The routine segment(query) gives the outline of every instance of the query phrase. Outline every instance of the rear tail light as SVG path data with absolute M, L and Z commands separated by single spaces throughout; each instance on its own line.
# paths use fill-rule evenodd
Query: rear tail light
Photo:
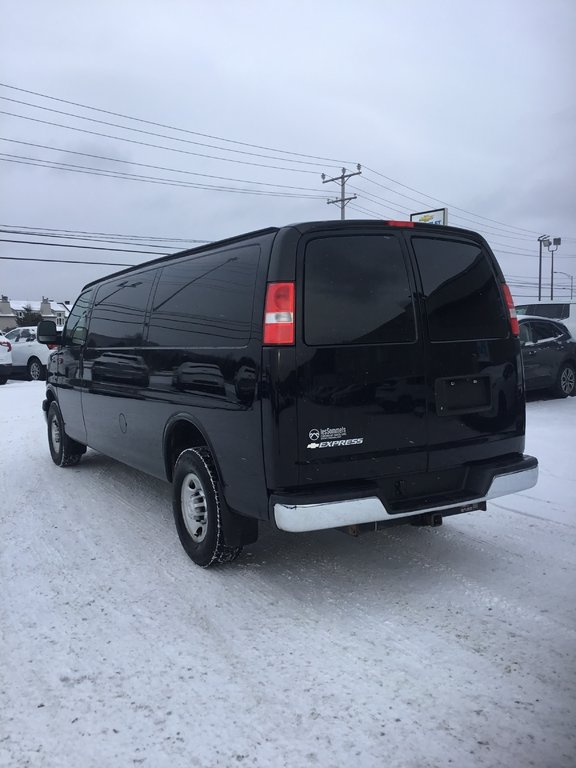
M 410 221 L 392 220 L 386 220 L 388 221 L 383 222 L 390 226 L 401 227 L 414 227 L 414 222 Z
M 47 348 L 50 350 L 56 349 L 59 346 L 56 344 L 46 344 Z
M 509 312 L 510 322 L 510 326 L 513 336 L 519 336 L 519 324 L 516 311 L 511 293 L 509 288 L 506 283 L 503 283 L 502 286 L 507 306 Z
M 295 334 L 294 318 L 295 314 L 295 287 L 293 282 L 284 282 L 282 283 L 269 283 L 267 287 L 264 323 L 263 343 L 270 345 L 287 345 L 294 344 Z
M 11 344 L 9 341 L 5 340 L 1 340 L 0 342 L 0 346 L 4 346 L 7 347 L 7 351 L 10 352 L 11 352 L 12 348 Z

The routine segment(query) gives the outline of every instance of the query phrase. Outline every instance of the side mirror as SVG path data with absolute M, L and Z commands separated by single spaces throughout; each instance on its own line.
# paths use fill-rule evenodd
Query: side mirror
M 55 322 L 48 320 L 40 322 L 37 327 L 37 342 L 48 345 L 57 345 L 61 344 L 61 333 L 57 331 Z

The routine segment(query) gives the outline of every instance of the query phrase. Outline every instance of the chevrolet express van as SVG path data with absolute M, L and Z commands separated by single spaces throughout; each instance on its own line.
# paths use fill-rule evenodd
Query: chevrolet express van
M 293 533 L 340 527 L 350 532 L 399 523 L 438 525 L 444 516 L 485 509 L 488 500 L 528 488 L 536 484 L 538 460 L 524 454 L 525 400 L 517 321 L 512 299 L 495 258 L 482 236 L 462 229 L 404 222 L 355 221 L 306 223 L 262 230 L 161 258 L 116 273 L 85 286 L 60 335 L 49 320 L 38 325 L 39 340 L 60 345 L 49 361 L 45 408 L 51 457 L 59 467 L 76 465 L 88 447 L 172 484 L 175 522 L 184 550 L 200 566 L 233 560 L 245 545 L 255 541 L 262 522 Z

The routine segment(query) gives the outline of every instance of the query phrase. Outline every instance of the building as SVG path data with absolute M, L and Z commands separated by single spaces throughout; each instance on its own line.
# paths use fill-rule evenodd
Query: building
M 18 319 L 24 316 L 26 307 L 31 307 L 33 311 L 39 313 L 44 320 L 53 320 L 57 326 L 63 326 L 71 308 L 71 301 L 58 302 L 44 297 L 40 301 L 26 300 L 16 300 L 10 299 L 4 295 L 0 295 L 0 330 L 7 331 L 17 327 L 18 323 Z

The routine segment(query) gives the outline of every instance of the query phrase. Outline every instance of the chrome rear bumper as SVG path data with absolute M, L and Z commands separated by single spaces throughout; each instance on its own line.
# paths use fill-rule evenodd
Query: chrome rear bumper
M 538 466 L 527 469 L 495 475 L 486 494 L 478 498 L 465 500 L 460 504 L 451 503 L 408 512 L 390 513 L 380 499 L 376 496 L 338 501 L 318 503 L 293 505 L 282 503 L 274 504 L 274 519 L 277 527 L 282 530 L 292 532 L 302 532 L 389 521 L 434 513 L 441 515 L 443 511 L 454 510 L 460 507 L 463 512 L 470 506 L 528 489 L 536 485 L 538 477 Z

